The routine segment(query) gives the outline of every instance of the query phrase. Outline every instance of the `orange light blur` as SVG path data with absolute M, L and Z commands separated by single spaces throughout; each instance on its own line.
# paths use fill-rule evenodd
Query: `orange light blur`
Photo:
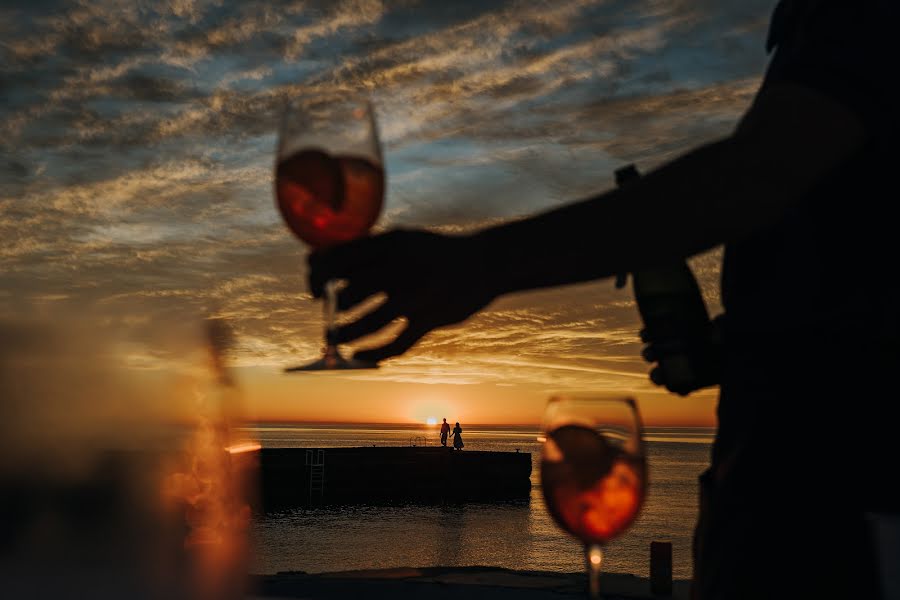
M 617 461 L 613 465 L 609 473 L 586 489 L 581 489 L 572 481 L 555 487 L 549 491 L 550 496 L 545 496 L 556 514 L 561 526 L 583 541 L 590 543 L 606 543 L 623 533 L 635 520 L 642 504 L 644 492 L 639 468 L 624 461 Z
M 640 479 L 633 467 L 623 462 L 614 463 L 611 473 L 581 495 L 581 528 L 590 538 L 611 539 L 619 534 L 630 525 L 637 515 L 642 499 Z
M 239 454 L 248 452 L 252 452 L 260 450 L 263 447 L 259 444 L 254 442 L 246 442 L 226 447 L 225 450 L 230 454 Z
M 250 453 L 260 449 L 261 445 L 250 439 L 229 445 L 231 427 L 221 408 L 221 398 L 216 395 L 210 396 L 196 391 L 197 422 L 185 440 L 181 457 L 163 481 L 163 496 L 166 508 L 171 514 L 180 515 L 186 527 L 183 541 L 184 563 L 191 565 L 188 583 L 191 597 L 197 600 L 234 600 L 240 597 L 249 557 L 248 533 L 251 517 L 249 486 L 256 460 Z M 233 388 L 224 388 L 226 394 Z

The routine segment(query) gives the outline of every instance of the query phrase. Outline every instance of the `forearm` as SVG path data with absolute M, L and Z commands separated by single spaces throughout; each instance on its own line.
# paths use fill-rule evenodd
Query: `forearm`
M 725 241 L 727 224 L 706 199 L 724 194 L 735 187 L 726 182 L 727 175 L 721 171 L 724 157 L 733 152 L 731 138 L 696 150 L 668 165 L 620 188 L 546 213 L 486 230 L 475 235 L 476 245 L 481 248 L 487 270 L 498 273 L 496 284 L 502 293 L 592 280 L 694 254 Z
M 546 213 L 479 232 L 473 236 L 485 280 L 492 282 L 499 294 L 534 288 L 586 281 L 686 257 L 724 243 L 739 240 L 777 222 L 827 172 L 862 144 L 855 122 L 839 123 L 840 109 L 792 89 L 786 96 L 778 89 L 762 99 L 733 136 L 696 149 L 621 188 Z M 803 112 L 815 109 L 825 113 L 808 118 Z M 775 101 L 779 113 L 767 106 Z M 820 128 L 822 121 L 831 125 L 829 129 Z

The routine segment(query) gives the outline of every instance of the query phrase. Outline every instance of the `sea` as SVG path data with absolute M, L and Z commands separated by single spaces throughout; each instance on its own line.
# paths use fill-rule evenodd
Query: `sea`
M 537 427 L 464 426 L 465 449 L 532 453 L 531 496 L 520 501 L 434 505 L 354 506 L 299 508 L 258 515 L 253 526 L 254 557 L 251 572 L 263 574 L 291 571 L 319 572 L 400 567 L 458 566 L 494 566 L 522 570 L 577 572 L 583 568 L 583 550 L 579 542 L 558 528 L 548 513 L 540 489 L 540 447 Z M 649 544 L 654 541 L 672 542 L 674 577 L 691 578 L 691 542 L 698 509 L 698 476 L 708 466 L 714 430 L 707 428 L 650 428 L 645 430 L 649 475 L 649 494 L 637 522 L 621 537 L 605 547 L 604 571 L 649 576 Z M 244 430 L 264 447 L 325 447 L 438 445 L 437 429 L 398 425 L 308 425 L 279 423 L 255 425 Z

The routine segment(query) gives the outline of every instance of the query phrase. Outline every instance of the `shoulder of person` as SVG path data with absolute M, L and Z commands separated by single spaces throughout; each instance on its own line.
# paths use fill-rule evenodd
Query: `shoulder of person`
M 777 5 L 771 18 L 766 43 L 766 51 L 771 52 L 779 47 L 793 44 L 816 45 L 820 42 L 831 42 L 831 44 L 819 46 L 819 50 L 838 49 L 842 46 L 852 47 L 882 45 L 897 46 L 893 35 L 886 37 L 872 37 L 875 32 L 894 32 L 898 24 L 895 19 L 900 17 L 900 4 L 894 0 L 854 0 L 850 2 L 836 2 L 832 0 L 781 0 Z
M 894 105 L 897 90 L 897 78 L 891 75 L 900 47 L 897 42 L 896 29 L 900 21 L 900 3 L 895 0 L 859 0 L 840 2 L 829 0 L 781 0 L 772 16 L 766 46 L 767 50 L 774 53 L 763 88 L 768 88 L 772 84 L 795 84 L 811 90 L 837 103 L 854 115 L 862 124 L 869 135 L 880 135 L 886 130 L 895 131 L 899 123 Z

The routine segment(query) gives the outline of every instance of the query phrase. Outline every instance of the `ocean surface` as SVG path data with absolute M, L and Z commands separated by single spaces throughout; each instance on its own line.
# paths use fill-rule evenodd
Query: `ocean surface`
M 532 453 L 531 499 L 502 503 L 474 503 L 433 506 L 411 505 L 301 508 L 259 516 L 254 525 L 254 562 L 250 570 L 258 574 L 293 570 L 316 572 L 369 568 L 490 565 L 509 568 L 573 572 L 583 569 L 582 549 L 578 541 L 559 530 L 546 510 L 540 488 L 540 447 L 537 427 L 464 427 L 465 449 Z M 650 541 L 672 541 L 675 578 L 691 577 L 691 537 L 697 514 L 697 477 L 707 467 L 714 429 L 667 428 L 646 430 L 649 472 L 649 494 L 640 517 L 628 532 L 607 547 L 603 568 L 608 571 L 648 576 Z M 246 428 L 265 447 L 328 447 L 410 445 L 418 435 L 427 438 L 429 445 L 439 443 L 436 429 L 383 425 L 293 425 L 277 424 Z

